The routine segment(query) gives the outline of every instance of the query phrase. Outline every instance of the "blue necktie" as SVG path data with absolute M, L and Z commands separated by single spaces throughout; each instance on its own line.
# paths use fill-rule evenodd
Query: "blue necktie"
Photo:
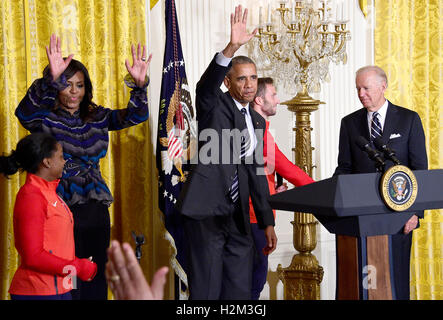
M 232 200 L 234 203 L 238 200 L 239 194 L 239 186 L 238 175 L 238 171 L 236 171 L 230 190 L 230 196 Z M 249 148 L 251 141 L 251 140 L 248 133 L 245 133 L 247 134 L 241 136 L 241 142 L 240 159 L 244 159 L 246 155 L 246 153 Z M 246 116 L 246 108 L 242 108 L 241 111 L 244 116 Z
M 382 136 L 382 130 L 380 122 L 378 116 L 379 116 L 378 112 L 374 112 L 372 117 L 371 128 L 371 141 L 375 141 L 373 140 L 375 139 Z

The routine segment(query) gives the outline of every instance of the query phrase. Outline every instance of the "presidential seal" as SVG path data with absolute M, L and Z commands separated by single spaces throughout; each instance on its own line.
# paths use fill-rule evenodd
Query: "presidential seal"
M 381 197 L 389 208 L 395 211 L 404 211 L 411 207 L 414 203 L 417 195 L 418 189 L 417 181 L 414 174 L 408 167 L 401 165 L 396 165 L 387 170 L 382 177 L 380 184 Z

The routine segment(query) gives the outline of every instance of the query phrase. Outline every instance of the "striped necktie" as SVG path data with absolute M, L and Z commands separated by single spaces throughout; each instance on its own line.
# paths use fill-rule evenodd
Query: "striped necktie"
M 244 130 L 245 134 L 241 136 L 240 155 L 240 159 L 244 159 L 246 155 L 248 149 L 249 149 L 251 141 L 247 128 Z M 232 200 L 234 203 L 238 200 L 239 194 L 239 186 L 238 175 L 238 171 L 236 171 L 230 190 L 230 196 Z M 241 111 L 244 116 L 246 116 L 246 108 L 242 108 Z
M 378 112 L 374 112 L 372 117 L 371 128 L 371 141 L 375 141 L 373 140 L 375 139 L 382 136 L 382 130 L 381 126 L 378 115 L 379 116 Z
M 251 142 L 251 141 L 247 127 L 244 132 L 245 132 L 245 134 L 241 136 L 241 145 L 240 158 L 243 159 L 245 158 L 246 154 L 249 149 Z M 242 114 L 246 117 L 246 108 L 242 108 L 241 110 Z

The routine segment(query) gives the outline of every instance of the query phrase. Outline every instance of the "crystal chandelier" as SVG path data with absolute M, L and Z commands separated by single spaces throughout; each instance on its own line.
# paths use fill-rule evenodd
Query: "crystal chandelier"
M 346 41 L 350 40 L 350 33 L 346 29 L 347 21 L 344 16 L 343 1 L 337 0 L 335 8 L 335 20 L 332 19 L 331 0 L 320 0 L 316 2 L 305 0 L 297 0 L 290 3 L 291 7 L 287 7 L 288 0 L 279 0 L 279 7 L 272 12 L 271 5 L 268 1 L 267 12 L 267 21 L 263 21 L 263 7 L 259 7 L 259 30 L 256 36 L 249 44 L 249 54 L 255 61 L 259 70 L 263 71 L 263 76 L 272 76 L 276 81 L 287 93 L 292 94 L 298 93 L 308 97 L 308 92 L 319 92 L 321 81 L 329 81 L 329 66 L 330 60 L 336 64 L 347 62 Z

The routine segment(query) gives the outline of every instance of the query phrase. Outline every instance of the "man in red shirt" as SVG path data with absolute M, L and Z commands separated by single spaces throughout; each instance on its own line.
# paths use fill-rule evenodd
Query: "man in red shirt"
M 286 183 L 276 188 L 275 175 L 276 172 L 285 179 L 296 186 L 302 186 L 314 182 L 314 180 L 302 170 L 291 162 L 279 149 L 269 131 L 269 123 L 268 118 L 276 114 L 277 106 L 280 102 L 272 78 L 259 78 L 258 81 L 256 96 L 252 103 L 254 110 L 260 114 L 266 121 L 266 131 L 264 135 L 264 146 L 263 153 L 265 165 L 265 172 L 267 177 L 270 195 L 287 190 Z M 249 205 L 250 211 L 250 219 L 252 232 L 256 249 L 256 253 L 253 268 L 252 288 L 251 297 L 254 300 L 258 300 L 261 292 L 266 282 L 268 266 L 268 257 L 264 254 L 260 248 L 263 248 L 266 243 L 265 235 L 262 230 L 258 228 L 251 200 Z

